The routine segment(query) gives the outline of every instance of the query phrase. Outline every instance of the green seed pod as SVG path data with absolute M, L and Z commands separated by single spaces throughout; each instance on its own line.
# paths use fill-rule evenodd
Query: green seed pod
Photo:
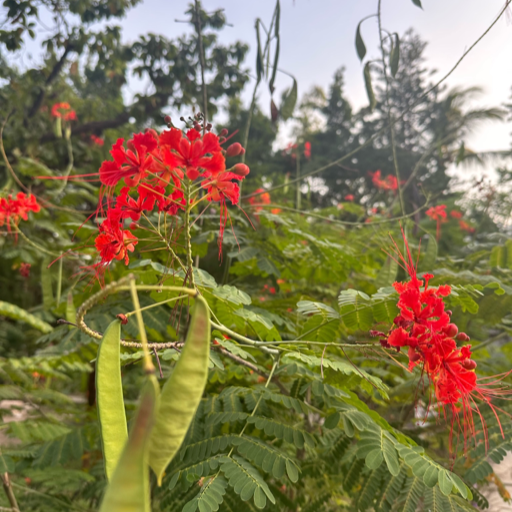
M 178 451 L 184 439 L 202 397 L 207 380 L 210 343 L 210 322 L 208 306 L 205 300 L 197 295 L 185 344 L 180 357 L 171 375 L 163 387 L 156 421 L 152 432 L 149 456 L 149 464 L 157 476 L 159 486 L 161 485 L 164 472 L 167 466 Z
M 149 442 L 158 400 L 159 386 L 154 375 L 150 375 L 142 391 L 139 407 L 133 422 L 130 434 L 106 491 L 99 512 L 151 512 L 150 502 L 149 471 L 147 459 Z
M 96 365 L 96 395 L 102 442 L 106 476 L 109 481 L 111 479 L 128 437 L 127 426 L 123 396 L 120 362 L 120 336 L 121 332 L 119 320 L 114 320 L 108 327 L 100 343 Z

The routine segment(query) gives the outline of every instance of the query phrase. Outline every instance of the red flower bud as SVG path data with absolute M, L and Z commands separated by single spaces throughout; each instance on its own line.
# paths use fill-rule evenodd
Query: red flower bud
M 460 333 L 458 333 L 458 335 L 456 337 L 457 340 L 463 342 L 471 341 L 470 340 L 470 338 L 466 333 L 462 332 Z
M 462 361 L 461 365 L 466 369 L 469 370 L 473 370 L 477 367 L 477 363 L 474 361 L 470 359 L 465 359 L 467 360 Z
M 248 175 L 250 171 L 249 167 L 245 164 L 241 163 L 239 163 L 234 166 L 233 171 L 236 174 L 244 177 Z M 228 150 L 229 152 L 229 147 Z
M 117 318 L 121 321 L 122 325 L 126 325 L 128 322 L 128 318 L 123 314 L 119 314 L 118 313 Z
M 446 310 L 445 312 L 451 317 L 453 313 L 451 310 Z
M 227 156 L 230 157 L 238 156 L 242 149 L 241 143 L 236 142 L 232 144 L 227 148 Z
M 199 173 L 198 169 L 194 168 L 189 168 L 188 170 L 187 168 L 187 173 L 186 173 L 188 178 L 193 181 L 198 178 L 200 173 Z
M 227 136 L 228 132 L 229 131 L 225 128 L 221 130 L 220 135 L 222 137 L 223 137 Z
M 129 229 L 134 230 L 138 228 L 138 224 L 134 222 L 133 222 L 129 225 Z
M 164 122 L 167 124 L 171 123 L 171 116 L 167 115 L 164 118 Z
M 240 156 L 241 155 L 245 154 L 246 151 L 245 148 L 242 147 L 240 152 Z
M 448 337 L 452 338 L 456 336 L 458 332 L 458 328 L 455 324 L 451 323 L 453 324 L 448 324 L 443 330 Z
M 409 359 L 411 362 L 415 362 L 421 359 L 422 358 L 421 354 L 417 353 L 418 352 L 414 352 L 409 354 Z

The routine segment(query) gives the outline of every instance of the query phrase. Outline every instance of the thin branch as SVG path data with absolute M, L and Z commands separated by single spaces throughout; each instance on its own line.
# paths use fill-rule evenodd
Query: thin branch
M 10 509 L 14 512 L 19 512 L 20 510 L 17 503 L 16 498 L 13 491 L 10 479 L 9 473 L 5 472 L 7 473 L 0 474 L 0 478 L 2 481 L 3 488 L 9 502 L 12 508 Z
M 484 32 L 463 54 L 449 71 L 435 84 L 429 89 L 414 103 L 399 116 L 393 120 L 393 125 L 402 120 L 409 113 L 422 102 L 424 98 L 428 96 L 431 92 L 441 85 L 456 69 L 464 59 L 474 48 L 489 32 L 503 15 L 506 11 L 512 0 L 507 0 L 505 5 L 496 18 Z M 345 155 L 317 169 L 303 175 L 301 179 L 318 174 L 348 159 L 368 146 L 375 140 L 390 128 L 386 126 L 377 132 L 365 142 Z M 288 186 L 296 182 L 295 179 L 282 184 L 276 185 L 267 189 L 268 192 Z M 244 196 L 241 199 L 246 199 L 259 194 L 255 192 Z
M 195 25 L 198 38 L 198 47 L 199 59 L 201 70 L 202 95 L 203 97 L 203 134 L 205 133 L 208 116 L 208 109 L 207 88 L 205 80 L 205 60 L 203 44 L 202 33 L 201 21 L 200 16 L 200 4 L 199 0 L 195 0 Z

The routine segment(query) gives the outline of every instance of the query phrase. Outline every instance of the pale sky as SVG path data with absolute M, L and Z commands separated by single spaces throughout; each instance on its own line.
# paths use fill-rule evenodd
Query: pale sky
M 346 66 L 346 95 L 353 107 L 358 108 L 367 104 L 361 65 L 356 55 L 354 41 L 356 28 L 360 19 L 376 11 L 377 0 L 281 0 L 281 42 L 280 67 L 294 75 L 298 81 L 300 96 L 316 84 L 327 89 L 337 68 Z M 382 0 L 383 27 L 390 31 L 402 34 L 412 26 L 428 44 L 426 55 L 428 65 L 438 70 L 437 78 L 445 74 L 465 51 L 485 30 L 504 6 L 505 0 L 422 0 L 423 10 L 415 6 L 411 0 Z M 485 91 L 473 106 L 499 106 L 509 100 L 512 83 L 512 8 L 467 57 L 447 82 L 448 86 L 481 86 Z M 123 19 L 114 21 L 123 26 L 123 37 L 126 42 L 135 40 L 139 35 L 151 32 L 174 38 L 191 29 L 184 23 L 176 23 L 174 19 L 184 19 L 184 13 L 190 0 L 144 0 Z M 225 28 L 220 34 L 220 40 L 226 43 L 240 40 L 248 43 L 251 49 L 246 62 L 254 73 L 255 47 L 254 21 L 259 16 L 268 26 L 276 0 L 202 0 L 205 10 L 224 9 L 228 20 L 233 26 Z M 478 151 L 508 149 L 511 141 L 512 123 L 491 123 L 481 127 L 468 141 L 467 146 Z M 364 23 L 362 30 L 369 56 L 378 57 L 376 19 L 370 19 Z M 278 75 L 276 98 L 291 82 L 285 75 Z M 41 47 L 37 42 L 31 42 L 23 57 L 28 58 L 29 52 L 36 56 Z M 261 87 L 260 102 L 268 110 L 269 98 L 266 87 Z M 129 96 L 140 89 L 140 83 L 132 79 L 127 92 Z M 244 96 L 248 103 L 252 87 L 250 83 Z
M 367 101 L 362 74 L 362 67 L 357 57 L 354 46 L 355 31 L 359 20 L 376 10 L 377 0 L 281 0 L 281 44 L 280 67 L 297 77 L 300 95 L 315 85 L 328 86 L 336 69 L 342 66 L 346 66 L 346 96 L 355 108 L 365 105 Z M 427 63 L 439 71 L 435 78 L 444 75 L 465 51 L 485 30 L 504 6 L 505 0 L 422 0 L 423 10 L 415 6 L 411 0 L 382 0 L 383 28 L 401 34 L 411 26 L 429 43 L 426 51 Z M 512 83 L 512 11 L 503 16 L 492 30 L 466 58 L 446 83 L 450 86 L 482 86 L 484 91 L 475 106 L 498 106 L 509 99 Z M 126 41 L 146 32 L 161 33 L 171 38 L 179 36 L 187 27 L 173 20 L 183 19 L 189 0 L 143 0 L 122 22 Z M 205 10 L 224 8 L 228 21 L 234 27 L 227 27 L 219 34 L 222 42 L 242 40 L 252 47 L 246 63 L 254 69 L 255 53 L 254 21 L 259 16 L 268 26 L 276 0 L 202 0 Z M 494 123 L 482 126 L 469 140 L 468 147 L 478 151 L 508 149 L 511 141 L 512 123 Z M 369 56 L 377 56 L 377 28 L 375 18 L 364 22 L 362 30 Z M 288 78 L 282 75 L 277 79 L 278 93 L 291 84 Z M 263 87 L 260 98 L 264 108 L 269 104 L 267 92 Z

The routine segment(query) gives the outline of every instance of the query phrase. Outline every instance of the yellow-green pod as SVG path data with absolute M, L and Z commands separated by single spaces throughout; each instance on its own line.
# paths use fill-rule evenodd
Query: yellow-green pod
M 0 315 L 15 319 L 15 320 L 26 323 L 32 327 L 46 334 L 50 333 L 54 329 L 51 325 L 47 323 L 35 316 L 29 313 L 25 310 L 15 305 L 6 302 L 0 301 Z
M 119 320 L 114 320 L 108 327 L 100 343 L 96 365 L 96 394 L 106 476 L 110 480 L 126 442 L 128 435 L 122 387 L 120 359 L 120 345 L 121 325 Z
M 140 402 L 129 436 L 105 493 L 99 512 L 151 512 L 150 499 L 148 453 L 149 442 L 158 400 L 159 386 L 155 377 L 151 374 L 142 390 Z
M 207 380 L 210 344 L 210 321 L 207 303 L 201 296 L 197 295 L 185 344 L 180 357 L 171 375 L 163 387 L 160 399 L 160 404 L 151 438 L 149 457 L 149 464 L 157 476 L 159 486 L 161 484 L 163 475 L 167 466 L 180 448 L 202 397 Z
M 69 292 L 67 296 L 66 307 L 66 320 L 71 323 L 76 323 L 76 310 L 74 304 L 73 296 L 72 292 Z

